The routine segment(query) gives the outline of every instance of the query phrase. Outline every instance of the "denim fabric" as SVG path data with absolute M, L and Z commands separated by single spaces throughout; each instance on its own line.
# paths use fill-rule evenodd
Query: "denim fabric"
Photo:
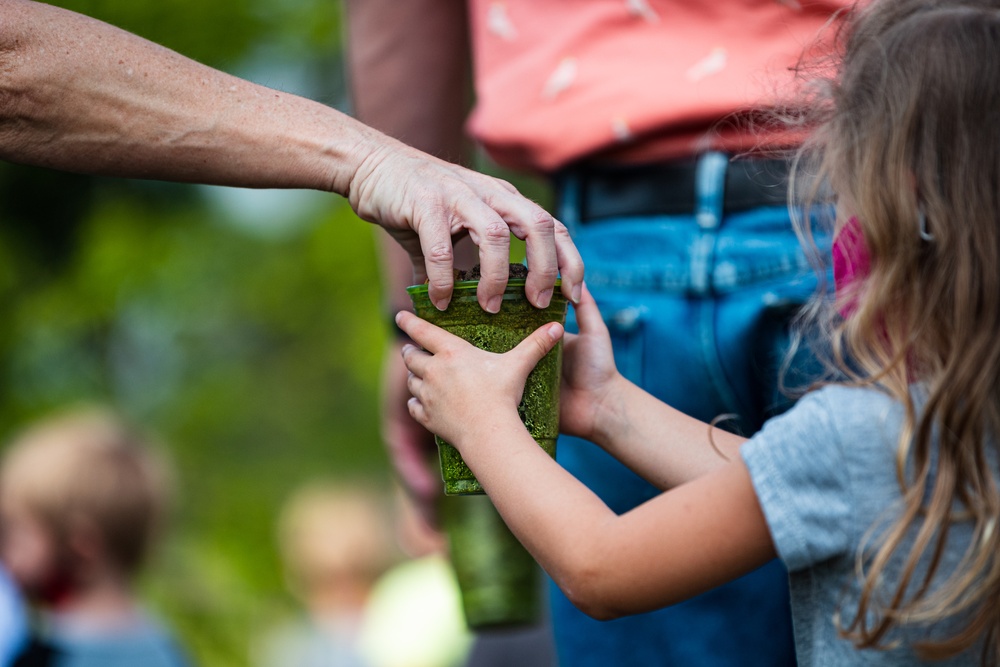
M 624 376 L 679 410 L 707 422 L 725 413 L 738 415 L 729 425 L 747 436 L 759 429 L 765 420 L 792 404 L 779 388 L 778 371 L 789 344 L 788 320 L 816 289 L 817 280 L 794 234 L 786 207 L 771 207 L 722 215 L 722 193 L 727 157 L 709 153 L 699 161 L 697 208 L 693 215 L 611 219 L 579 224 L 572 203 L 575 197 L 573 177 L 564 181 L 557 216 L 568 225 L 586 264 L 586 282 L 598 303 L 611 332 L 618 366 Z M 686 602 L 659 611 L 606 622 L 597 622 L 577 611 L 554 585 L 550 588 L 555 637 L 563 667 L 606 667 L 619 664 L 778 667 L 795 664 L 786 570 L 776 560 L 749 575 Z M 617 512 L 622 513 L 654 496 L 659 492 L 594 445 L 578 439 L 562 438 L 558 445 L 558 460 Z M 785 381 L 805 383 L 809 362 L 806 357 Z M 571 308 L 568 330 L 577 328 Z

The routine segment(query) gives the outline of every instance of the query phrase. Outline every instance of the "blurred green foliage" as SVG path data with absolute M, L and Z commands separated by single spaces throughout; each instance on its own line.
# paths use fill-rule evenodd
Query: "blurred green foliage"
M 254 636 L 294 608 L 284 589 L 273 529 L 281 503 L 294 488 L 316 476 L 388 478 L 388 464 L 378 436 L 377 388 L 386 332 L 373 227 L 358 220 L 341 198 L 313 193 L 266 193 L 87 177 L 0 163 L 0 437 L 4 442 L 31 420 L 74 402 L 107 402 L 163 438 L 177 471 L 178 493 L 173 531 L 142 583 L 149 606 L 169 623 L 199 666 L 229 667 L 247 664 Z M 340 6 L 335 0 L 60 0 L 54 3 L 122 27 L 212 66 L 343 108 L 346 99 L 340 62 Z M 547 193 L 538 183 L 502 174 L 544 204 Z M 511 256 L 523 258 L 523 245 L 516 244 Z
M 56 408 L 82 401 L 108 402 L 164 439 L 177 471 L 178 495 L 172 533 L 141 584 L 149 604 L 174 630 L 197 663 L 206 667 L 246 665 L 253 636 L 290 609 L 275 548 L 274 525 L 282 501 L 296 486 L 316 476 L 384 475 L 388 467 L 378 435 L 377 384 L 386 323 L 382 310 L 373 227 L 358 220 L 340 197 L 311 193 L 281 193 L 290 203 L 273 220 L 276 233 L 267 233 L 268 219 L 249 226 L 222 200 L 263 194 L 212 190 L 191 186 L 92 178 L 0 163 L 0 436 L 6 442 L 18 428 Z M 130 0 L 67 0 L 55 3 L 123 27 L 215 67 L 253 78 L 258 63 L 280 53 L 279 70 L 262 70 L 263 83 L 287 89 L 279 75 L 286 70 L 297 87 L 307 81 L 315 98 L 332 103 L 342 96 L 338 3 L 325 0 Z
M 386 470 L 385 457 L 379 441 L 375 407 L 381 348 L 385 338 L 371 227 L 355 219 L 344 201 L 329 196 L 326 208 L 309 226 L 284 239 L 260 238 L 221 223 L 197 200 L 155 204 L 124 189 L 99 187 L 71 236 L 75 241 L 56 256 L 4 223 L 0 228 L 0 432 L 7 438 L 15 428 L 54 408 L 81 401 L 107 401 L 163 437 L 174 460 L 180 484 L 175 530 L 147 580 L 156 607 L 178 631 L 202 665 L 236 665 L 245 662 L 249 637 L 285 600 L 272 536 L 276 513 L 284 497 L 298 484 L 318 475 L 341 476 Z

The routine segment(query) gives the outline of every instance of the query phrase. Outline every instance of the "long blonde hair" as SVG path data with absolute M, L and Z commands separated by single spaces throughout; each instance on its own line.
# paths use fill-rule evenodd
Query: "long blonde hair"
M 923 659 L 946 658 L 981 645 L 983 664 L 1000 664 L 1000 498 L 997 486 L 997 438 L 1000 433 L 1000 154 L 1000 4 L 995 0 L 879 0 L 852 12 L 842 27 L 837 73 L 817 88 L 823 101 L 812 118 L 816 130 L 803 155 L 818 155 L 816 182 L 828 184 L 836 194 L 838 208 L 857 218 L 871 262 L 849 315 L 837 316 L 828 300 L 826 326 L 834 368 L 851 384 L 883 389 L 905 406 L 905 417 L 895 461 L 904 504 L 897 520 L 877 530 L 859 554 L 860 594 L 858 607 L 840 628 L 859 648 L 884 647 L 893 628 L 953 618 L 961 629 L 955 635 L 914 646 Z M 957 570 L 946 574 L 939 567 L 951 527 L 962 520 L 972 524 L 972 540 Z M 904 563 L 898 580 L 885 577 L 889 562 Z M 910 391 L 916 382 L 925 398 L 918 410 Z

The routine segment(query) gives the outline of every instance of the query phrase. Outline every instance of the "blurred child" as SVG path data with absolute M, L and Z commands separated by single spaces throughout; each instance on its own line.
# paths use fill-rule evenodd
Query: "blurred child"
M 424 350 L 404 349 L 411 393 L 410 414 L 457 447 L 512 529 L 573 601 L 595 618 L 611 618 L 670 605 L 744 574 L 778 555 L 789 568 L 797 653 L 801 665 L 986 664 L 1000 663 L 1000 455 L 1000 344 L 1000 3 L 995 0 L 877 0 L 852 14 L 837 75 L 814 90 L 826 94 L 813 144 L 821 150 L 820 175 L 837 196 L 836 299 L 824 298 L 832 363 L 841 380 L 816 389 L 748 441 L 681 415 L 624 380 L 614 366 L 608 332 L 589 293 L 576 305 L 581 334 L 567 337 L 561 403 L 563 431 L 592 440 L 666 492 L 619 517 L 537 447 L 518 419 L 517 406 L 528 371 L 563 336 L 560 325 L 547 325 L 507 355 L 490 355 L 405 312 L 397 322 Z
M 395 549 L 387 506 L 382 494 L 360 484 L 323 482 L 307 485 L 295 493 L 286 504 L 279 519 L 279 544 L 289 588 L 306 610 L 304 622 L 291 624 L 266 639 L 257 658 L 260 664 L 271 667 L 370 667 L 359 646 L 366 607 L 373 585 L 394 561 Z
M 461 596 L 455 574 L 447 555 L 447 545 L 444 535 L 426 522 L 409 495 L 397 487 L 394 506 L 394 523 L 396 540 L 407 557 L 384 574 L 373 588 L 367 611 L 361 642 L 364 653 L 375 667 L 472 667 L 466 660 L 473 638 L 466 625 L 461 603 Z
M 3 530 L 0 554 L 13 579 L 40 613 L 38 639 L 51 650 L 51 664 L 57 667 L 178 667 L 187 664 L 168 634 L 143 611 L 133 586 L 163 525 L 168 492 L 167 469 L 145 440 L 110 413 L 95 410 L 73 412 L 40 422 L 16 439 L 5 453 L 0 470 L 0 514 Z
M 265 639 L 255 660 L 260 667 L 458 667 L 466 654 L 471 639 L 465 627 L 454 576 L 445 557 L 442 536 L 424 523 L 408 500 L 400 492 L 393 503 L 377 484 L 327 481 L 308 484 L 294 494 L 286 504 L 279 521 L 279 542 L 289 587 L 306 609 L 305 619 L 286 625 Z

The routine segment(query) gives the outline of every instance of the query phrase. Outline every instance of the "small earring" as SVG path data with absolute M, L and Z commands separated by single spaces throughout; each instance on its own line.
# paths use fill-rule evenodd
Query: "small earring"
M 921 207 L 918 210 L 919 234 L 921 239 L 928 242 L 934 242 L 934 236 L 927 231 L 926 215 Z

